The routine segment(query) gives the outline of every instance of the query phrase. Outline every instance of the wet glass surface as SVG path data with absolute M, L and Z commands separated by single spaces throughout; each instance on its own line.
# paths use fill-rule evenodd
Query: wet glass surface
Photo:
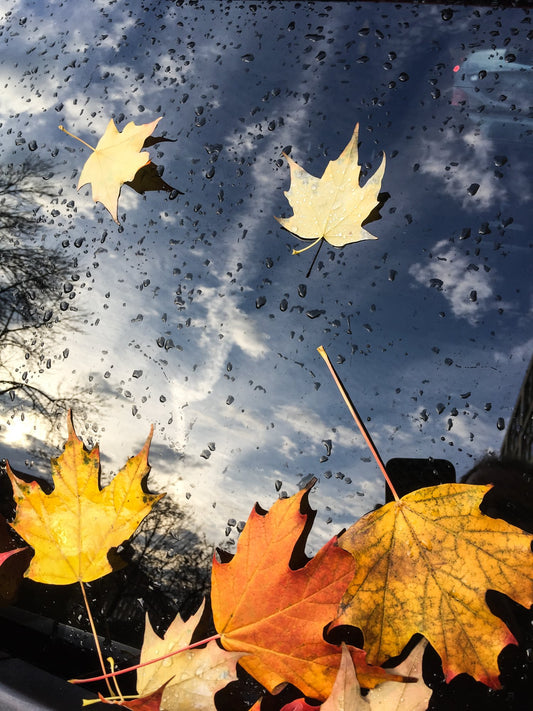
M 191 517 L 210 543 L 231 545 L 256 500 L 267 508 L 280 491 L 292 494 L 311 474 L 319 478 L 311 501 L 318 511 L 313 540 L 324 540 L 384 499 L 384 484 L 316 349 L 325 346 L 385 460 L 398 457 L 431 457 L 451 460 L 460 478 L 487 450 L 498 451 L 531 353 L 531 192 L 531 16 L 523 10 L 361 3 L 102 3 L 62 4 L 24 1 L 5 3 L 0 32 L 0 147 L 3 167 L 34 161 L 36 193 L 12 208 L 38 220 L 25 234 L 15 224 L 3 237 L 4 247 L 32 248 L 28 262 L 49 264 L 40 285 L 31 284 L 27 310 L 36 326 L 2 342 L 1 451 L 17 469 L 49 477 L 49 460 L 66 439 L 66 419 L 49 417 L 57 397 L 73 407 L 77 431 L 87 444 L 99 442 L 104 473 L 116 472 L 141 447 L 153 422 L 151 489 L 166 492 Z M 291 183 L 283 151 L 317 177 L 347 144 L 358 122 L 363 181 L 377 169 L 384 151 L 387 163 L 381 190 L 389 195 L 370 231 L 378 238 L 337 249 L 325 243 L 308 278 L 314 250 L 293 257 L 291 250 L 305 245 L 273 219 L 292 214 L 284 193 Z M 119 199 L 119 227 L 101 204 L 93 204 L 88 186 L 76 191 L 78 177 L 90 151 L 58 130 L 59 124 L 94 146 L 113 117 L 121 130 L 127 122 L 147 123 L 161 116 L 156 134 L 173 140 L 148 149 L 167 182 L 184 193 L 148 192 L 142 197 L 124 185 Z

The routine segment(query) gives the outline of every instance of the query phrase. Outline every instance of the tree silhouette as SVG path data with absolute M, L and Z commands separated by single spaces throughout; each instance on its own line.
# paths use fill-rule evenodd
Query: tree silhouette
M 40 232 L 43 221 L 39 216 L 40 206 L 55 195 L 42 176 L 50 169 L 45 162 L 37 160 L 28 160 L 17 166 L 10 164 L 0 171 L 0 397 L 8 394 L 12 402 L 18 396 L 24 405 L 53 421 L 72 403 L 72 399 L 61 398 L 31 383 L 29 377 L 30 367 L 45 368 L 50 365 L 46 352 L 59 323 L 74 320 L 69 301 L 74 292 L 71 278 L 76 268 L 75 260 L 69 259 L 61 249 L 52 249 L 40 243 Z

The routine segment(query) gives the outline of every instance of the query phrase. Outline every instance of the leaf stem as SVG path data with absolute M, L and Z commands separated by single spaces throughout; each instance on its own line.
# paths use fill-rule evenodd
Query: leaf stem
M 89 148 L 94 152 L 96 149 L 86 142 L 68 131 L 61 125 L 59 125 L 58 128 L 65 133 L 71 137 L 79 141 Z
M 293 249 L 292 251 L 292 255 L 298 255 L 311 248 L 321 240 L 324 240 L 323 235 L 315 240 L 310 244 L 302 249 L 298 250 Z
M 110 683 L 107 677 L 103 657 L 95 627 L 86 592 L 82 581 L 80 580 L 80 585 L 92 632 L 95 642 L 97 652 L 103 674 L 105 675 L 100 678 L 105 679 L 108 690 L 111 695 L 114 693 Z
M 306 275 L 306 278 L 309 278 L 310 275 L 317 258 L 320 251 L 325 240 L 322 238 L 319 245 L 317 250 L 313 258 L 312 262 Z
M 106 674 L 104 669 L 104 674 L 97 677 L 82 679 L 70 679 L 69 681 L 74 684 L 98 681 L 105 679 L 108 680 L 109 678 L 124 674 L 163 660 L 180 653 L 221 638 L 221 634 L 217 634 L 189 645 L 178 650 L 176 650 L 160 657 L 123 669 Z
M 386 481 L 391 491 L 396 502 L 401 501 L 386 471 L 385 466 L 373 441 L 343 384 L 336 372 L 323 346 L 319 346 L 317 350 L 326 363 L 339 390 L 352 416 L 359 428 Z

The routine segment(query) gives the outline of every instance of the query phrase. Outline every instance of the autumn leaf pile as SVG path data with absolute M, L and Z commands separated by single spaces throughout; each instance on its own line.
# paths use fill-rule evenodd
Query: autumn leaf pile
M 305 489 L 274 502 L 269 512 L 254 506 L 231 560 L 213 559 L 211 599 L 212 619 L 218 634 L 203 646 L 189 647 L 204 609 L 186 621 L 178 615 L 162 638 L 154 632 L 148 618 L 137 678 L 138 699 L 114 701 L 130 709 L 160 710 L 214 709 L 214 694 L 235 679 L 238 664 L 273 695 L 290 683 L 295 689 L 295 699 L 284 707 L 284 711 L 308 710 L 310 699 L 322 704 L 323 711 L 397 709 L 424 711 L 431 693 L 420 675 L 424 647 L 429 642 L 440 656 L 447 681 L 464 672 L 491 687 L 499 688 L 497 657 L 502 648 L 517 641 L 499 618 L 492 615 L 484 599 L 489 588 L 505 594 L 525 607 L 533 603 L 532 537 L 502 520 L 484 516 L 479 507 L 489 486 L 449 484 L 422 489 L 367 514 L 340 536 L 332 538 L 309 560 L 304 553 L 314 514 L 307 501 L 313 482 Z M 99 485 L 99 449 L 86 450 L 68 418 L 68 436 L 63 453 L 51 462 L 55 490 L 46 495 L 36 483 L 25 484 L 7 467 L 18 509 L 11 526 L 35 551 L 25 575 L 34 580 L 57 585 L 88 582 L 112 571 L 108 552 L 130 537 L 162 495 L 148 494 L 142 486 L 149 472 L 148 455 L 151 434 L 143 448 L 102 490 Z M 363 650 L 329 637 L 337 628 L 347 630 L 351 626 L 361 629 L 364 639 Z M 387 670 L 379 665 L 400 654 L 416 633 L 424 637 L 400 666 Z M 359 686 L 372 690 L 363 697 Z M 262 708 L 258 698 L 254 710 Z

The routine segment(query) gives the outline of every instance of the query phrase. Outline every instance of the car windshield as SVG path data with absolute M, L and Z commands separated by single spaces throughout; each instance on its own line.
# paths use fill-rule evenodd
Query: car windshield
M 309 544 L 310 554 L 333 535 L 385 500 L 385 483 L 317 348 L 323 345 L 384 461 L 400 458 L 447 460 L 459 480 L 482 456 L 502 449 L 531 356 L 531 150 L 533 146 L 531 16 L 525 8 L 376 2 L 109 2 L 59 3 L 43 0 L 4 0 L 1 21 L 0 184 L 1 264 L 0 321 L 1 456 L 17 471 L 52 483 L 50 457 L 58 457 L 67 438 L 67 409 L 71 409 L 75 431 L 88 448 L 99 444 L 103 484 L 142 448 L 153 424 L 148 486 L 151 492 L 166 492 L 164 535 L 156 546 L 169 562 L 188 548 L 208 562 L 214 545 L 232 552 L 255 502 L 267 509 L 280 496 L 290 496 L 317 477 L 310 500 L 317 513 Z M 322 175 L 349 144 L 358 124 L 359 191 L 368 184 L 366 212 L 358 217 L 357 238 L 321 238 L 306 252 L 315 234 L 299 234 L 310 213 L 305 208 Z M 128 124 L 154 124 L 132 152 L 145 148 L 151 161 L 140 185 L 126 175 L 118 198 L 94 191 L 115 175 L 120 152 L 79 181 L 84 166 L 112 120 L 121 133 Z M 316 221 L 325 223 L 339 185 L 317 209 Z M 145 613 L 146 595 L 131 603 Z M 298 174 L 304 193 L 296 196 Z M 344 210 L 341 191 L 335 209 Z

